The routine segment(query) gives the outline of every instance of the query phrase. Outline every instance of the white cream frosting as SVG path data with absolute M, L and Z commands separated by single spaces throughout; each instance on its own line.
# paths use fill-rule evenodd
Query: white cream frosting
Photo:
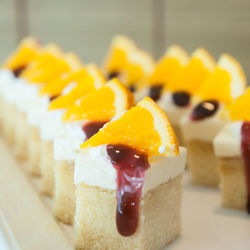
M 31 84 L 27 83 L 25 79 L 17 78 L 13 75 L 11 71 L 4 69 L 0 70 L 0 92 L 6 102 L 13 104 L 17 107 L 17 109 L 26 113 L 27 113 L 27 120 L 29 124 L 33 125 L 38 126 L 42 119 L 46 111 L 49 104 L 49 97 L 39 96 L 39 91 L 40 87 L 39 84 Z
M 157 103 L 166 113 L 170 121 L 173 125 L 179 125 L 181 118 L 191 109 L 191 105 L 184 107 L 180 107 L 175 104 L 174 104 L 172 96 L 173 96 L 173 93 L 171 92 L 164 92 L 161 96 L 161 97 L 157 102 Z
M 218 134 L 213 141 L 214 149 L 216 156 L 221 157 L 232 157 L 241 156 L 241 132 L 242 122 L 240 121 L 238 122 L 232 122 L 226 125 Z
M 40 123 L 39 125 L 40 129 L 40 137 L 45 140 L 52 140 L 57 137 L 60 136 L 64 135 L 64 124 L 62 120 L 62 115 L 63 117 L 64 110 L 52 110 L 50 111 L 46 111 L 43 118 Z
M 12 72 L 10 70 L 6 69 L 1 69 L 0 72 L 0 93 L 3 97 L 4 100 L 9 103 L 13 103 L 14 100 L 13 95 L 13 91 L 11 91 L 12 89 L 15 85 L 16 79 Z
M 100 187 L 104 189 L 115 190 L 117 189 L 117 185 L 116 180 L 117 178 L 116 171 L 107 155 L 106 150 L 106 145 L 102 145 L 100 146 L 91 148 L 83 150 L 77 155 L 75 162 L 75 174 L 74 181 L 76 185 L 84 183 L 90 186 Z M 145 175 L 145 179 L 143 189 L 143 194 L 145 194 L 149 191 L 166 182 L 176 177 L 184 172 L 186 161 L 186 149 L 181 147 L 180 148 L 180 154 L 175 157 L 168 157 L 156 156 L 149 158 L 150 168 L 146 171 Z
M 30 125 L 35 126 L 39 126 L 41 122 L 44 118 L 47 112 L 48 107 L 50 102 L 49 99 L 49 97 L 45 96 L 40 96 L 38 90 L 34 95 L 31 103 L 29 108 L 27 112 L 27 120 Z
M 195 121 L 190 118 L 191 112 L 186 113 L 182 119 L 181 118 L 180 124 L 183 136 L 185 141 L 198 140 L 210 142 L 212 142 L 215 137 L 221 129 L 225 126 L 226 122 L 226 120 L 222 119 L 220 115 L 220 112 L 224 109 L 223 105 L 220 105 L 219 109 L 215 114 L 210 117 Z
M 180 107 L 175 104 L 174 103 L 172 98 L 173 94 L 172 92 L 163 92 L 161 96 L 157 103 L 166 113 L 170 121 L 173 125 L 178 125 L 180 121 L 180 120 L 184 115 L 186 113 L 191 109 L 191 105 L 190 105 L 186 107 Z M 147 87 L 148 88 L 143 88 L 139 90 L 135 93 L 135 98 L 136 102 L 137 102 L 143 99 L 144 97 L 149 95 L 149 88 Z
M 88 121 L 79 121 L 81 122 L 65 123 L 63 124 L 64 128 L 64 134 L 65 135 L 54 138 L 54 159 L 57 161 L 64 161 L 62 160 L 69 161 L 74 161 L 76 158 L 77 153 L 80 149 L 80 145 L 86 140 L 86 136 L 83 130 L 82 131 L 82 126 Z

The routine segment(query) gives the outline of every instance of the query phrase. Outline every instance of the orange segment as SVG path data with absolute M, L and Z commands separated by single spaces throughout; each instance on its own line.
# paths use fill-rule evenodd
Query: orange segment
M 105 82 L 105 79 L 101 73 L 100 70 L 98 70 L 96 66 L 91 64 L 87 68 L 87 75 L 82 79 L 77 82 L 75 87 L 68 93 L 65 93 L 52 101 L 49 107 L 49 110 L 56 109 L 63 109 L 67 108 L 75 103 L 78 99 L 87 95 L 103 86 Z
M 38 58 L 34 61 L 22 72 L 21 77 L 25 78 L 28 82 L 33 83 L 45 83 L 50 80 L 54 77 L 54 78 L 59 75 L 59 74 L 68 70 L 69 70 L 69 67 L 65 60 L 62 59 L 63 55 L 63 54 L 59 47 L 54 44 L 49 44 L 43 49 Z
M 115 36 L 112 41 L 110 49 L 107 56 L 104 61 L 103 66 L 104 71 L 110 73 L 115 72 L 119 72 L 124 69 L 125 66 L 127 62 L 127 56 L 130 52 L 131 51 L 135 49 L 135 44 L 128 38 L 124 36 L 118 35 L 120 36 Z
M 146 97 L 135 106 L 125 113 L 118 119 L 108 123 L 96 134 L 81 145 L 81 148 L 93 147 L 106 144 L 124 144 L 146 153 L 150 156 L 155 155 L 173 156 L 179 154 L 179 149 L 177 140 L 171 125 L 166 115 L 154 101 L 148 97 Z
M 120 116 L 123 112 L 127 110 L 133 105 L 131 92 L 126 89 L 117 79 L 113 79 L 99 89 L 93 92 L 85 97 L 83 97 L 78 105 L 74 105 L 69 108 L 64 115 L 63 118 L 64 121 L 88 120 L 97 121 L 107 121 L 111 120 L 115 116 Z
M 85 78 L 87 75 L 87 70 L 84 68 L 79 69 L 79 70 L 71 72 L 66 75 L 61 76 L 56 79 L 55 79 L 48 84 L 43 87 L 40 91 L 40 94 L 43 95 L 57 96 L 60 95 L 64 88 L 69 85 L 69 84 L 74 82 L 78 82 Z
M 150 54 L 145 51 L 142 50 L 137 48 L 129 53 L 128 55 L 128 59 L 124 69 L 124 73 L 122 77 L 122 81 L 125 85 L 129 86 L 132 84 L 137 84 L 137 83 L 145 78 L 148 78 L 152 73 L 154 66 L 154 61 Z
M 29 63 L 37 58 L 41 49 L 40 45 L 39 44 L 36 39 L 29 37 L 22 40 L 19 46 L 13 54 L 9 57 L 7 59 L 3 66 L 3 67 L 8 68 L 12 70 L 24 67 L 28 65 Z
M 239 97 L 244 92 L 246 84 L 246 79 L 242 69 L 238 62 L 233 58 L 227 54 L 223 54 L 220 58 L 218 62 L 217 66 L 215 70 L 204 82 L 198 94 L 202 99 L 214 99 L 222 102 L 228 104 L 235 98 Z
M 166 84 L 179 72 L 180 72 L 181 68 L 188 63 L 188 55 L 185 50 L 180 47 L 176 45 L 174 45 L 169 47 L 164 56 L 160 59 L 155 68 L 152 75 L 150 76 L 148 81 L 150 85 L 161 84 Z
M 192 95 L 196 93 L 200 88 L 205 79 L 209 76 L 214 69 L 215 64 L 214 60 L 211 56 L 205 49 L 201 48 L 197 49 L 193 53 L 189 62 L 185 67 L 181 68 L 179 73 L 174 75 L 174 76 L 169 82 L 168 87 L 167 85 L 168 90 L 173 91 L 171 92 L 180 91 L 185 91 L 191 94 Z
M 228 106 L 229 113 L 230 117 L 233 121 L 250 121 L 250 88 L 248 88 L 244 94 L 236 99 L 232 104 Z

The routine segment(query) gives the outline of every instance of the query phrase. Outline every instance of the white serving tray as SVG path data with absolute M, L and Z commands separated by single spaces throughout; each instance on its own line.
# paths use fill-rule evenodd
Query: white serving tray
M 0 223 L 1 227 L 0 232 L 0 250 L 11 249 L 40 250 L 66 250 L 73 249 L 73 231 L 72 227 L 63 225 L 54 219 L 51 212 L 52 202 L 49 198 L 40 195 L 38 191 L 39 179 L 28 176 L 25 170 L 25 166 L 15 160 L 12 152 L 4 143 L 2 139 L 0 141 Z M 189 184 L 189 177 L 186 173 L 184 180 L 184 190 L 182 211 L 183 223 L 183 228 L 182 235 L 173 243 L 165 248 L 168 250 L 250 250 L 250 217 L 243 211 L 224 209 L 220 207 L 220 192 L 216 189 L 198 187 L 194 187 Z M 6 248 L 6 241 L 8 246 Z

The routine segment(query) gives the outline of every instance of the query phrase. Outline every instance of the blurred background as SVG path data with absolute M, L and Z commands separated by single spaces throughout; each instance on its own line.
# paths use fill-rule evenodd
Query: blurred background
M 33 35 L 43 42 L 55 41 L 67 51 L 74 51 L 86 62 L 94 61 L 101 63 L 113 35 L 118 34 L 124 34 L 130 37 L 141 47 L 147 50 L 157 58 L 164 52 L 168 45 L 175 43 L 180 45 L 190 52 L 198 46 L 202 46 L 209 50 L 216 58 L 223 52 L 230 53 L 241 62 L 249 80 L 250 78 L 250 0 L 213 0 L 207 1 L 195 0 L 81 0 L 0 0 L 0 57 L 1 61 L 14 49 L 19 41 L 26 35 Z

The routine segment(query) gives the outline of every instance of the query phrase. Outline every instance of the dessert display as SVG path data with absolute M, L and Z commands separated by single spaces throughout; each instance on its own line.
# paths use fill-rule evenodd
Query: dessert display
M 175 45 L 170 47 L 162 58 L 158 63 L 153 73 L 148 80 L 149 86 L 144 87 L 137 95 L 136 99 L 140 99 L 142 95 L 146 96 L 147 95 L 157 102 L 160 107 L 166 112 L 173 125 L 176 134 L 178 138 L 178 142 L 182 145 L 184 144 L 179 126 L 180 120 L 186 112 L 192 108 L 192 98 L 198 91 L 203 82 L 214 69 L 215 65 L 214 59 L 212 57 L 205 49 L 201 48 L 196 49 L 189 58 L 186 52 L 180 47 Z
M 179 147 L 175 135 L 166 115 L 155 103 L 151 98 L 147 97 L 120 117 L 108 123 L 97 133 L 82 144 L 81 150 L 77 156 L 75 164 L 76 206 L 75 226 L 76 242 L 76 249 L 160 249 L 174 240 L 180 235 L 181 225 L 180 211 L 182 187 L 181 181 L 184 170 L 186 154 L 185 149 Z
M 103 69 L 109 80 L 115 77 L 119 78 L 123 84 L 124 84 L 129 88 L 131 92 L 137 91 L 137 89 L 145 79 L 151 75 L 154 68 L 154 60 L 150 54 L 143 50 L 139 48 L 128 38 L 124 36 L 115 36 L 112 41 L 109 51 L 104 61 L 103 65 Z
M 118 117 L 132 106 L 133 102 L 132 94 L 117 80 L 113 78 L 102 87 L 79 100 L 77 104 L 73 105 L 67 109 L 62 118 L 64 123 L 63 125 L 65 130 L 64 134 L 54 139 L 54 158 L 56 162 L 55 165 L 55 188 L 54 211 L 55 217 L 68 224 L 73 224 L 75 212 L 75 197 L 74 174 L 74 165 L 77 153 L 76 153 L 83 141 L 91 137 L 106 123 L 115 117 Z
M 222 197 L 222 206 L 237 209 L 246 210 L 250 215 L 250 114 L 249 110 L 250 100 L 250 89 L 248 88 L 246 92 L 235 100 L 228 108 L 230 120 L 231 120 L 219 133 L 214 140 L 214 146 L 215 154 L 219 159 L 219 167 L 220 185 Z
M 156 63 L 150 54 L 136 46 L 134 42 L 125 36 L 115 36 L 110 47 L 101 69 L 94 63 L 85 64 L 72 52 L 65 52 L 54 43 L 43 45 L 33 38 L 25 38 L 0 68 L 0 129 L 6 142 L 11 146 L 16 157 L 21 163 L 22 169 L 17 169 L 36 179 L 32 184 L 47 201 L 57 221 L 74 227 L 75 249 L 161 249 L 175 240 L 181 233 L 182 178 L 186 164 L 186 158 L 188 153 L 188 164 L 193 184 L 216 187 L 220 184 L 223 207 L 233 208 L 250 211 L 250 88 L 246 89 L 246 79 L 240 64 L 228 54 L 222 54 L 217 63 L 205 49 L 199 48 L 189 55 L 185 50 L 176 45 L 170 46 L 165 53 Z M 179 145 L 187 145 L 187 149 Z
M 240 65 L 235 59 L 225 53 L 220 58 L 214 72 L 205 80 L 197 94 L 196 104 L 190 112 L 189 112 L 182 118 L 181 123 L 182 133 L 184 137 L 188 151 L 188 165 L 191 173 L 192 181 L 195 184 L 211 186 L 217 187 L 219 183 L 219 179 L 218 166 L 219 160 L 214 153 L 213 144 L 213 140 L 218 133 L 228 121 L 228 117 L 226 114 L 226 107 L 231 104 L 232 101 L 243 93 L 245 89 L 246 83 L 245 77 Z
M 64 125 L 61 119 L 64 112 L 66 108 L 74 104 L 78 99 L 87 95 L 99 88 L 100 88 L 105 84 L 104 78 L 99 69 L 94 64 L 90 64 L 85 67 L 70 73 L 67 78 L 63 79 L 67 81 L 68 85 L 64 82 L 63 85 L 66 85 L 59 96 L 55 96 L 55 98 L 50 99 L 50 103 L 48 104 L 47 109 L 44 113 L 43 120 L 39 124 L 39 134 L 41 143 L 40 160 L 40 167 L 42 179 L 41 180 L 41 189 L 43 193 L 48 195 L 53 196 L 54 192 L 54 167 L 56 164 L 54 157 L 54 139 L 65 134 L 65 130 Z M 41 91 L 42 93 L 50 96 L 54 96 L 55 92 L 58 91 L 58 84 L 54 80 L 51 84 L 47 84 Z

